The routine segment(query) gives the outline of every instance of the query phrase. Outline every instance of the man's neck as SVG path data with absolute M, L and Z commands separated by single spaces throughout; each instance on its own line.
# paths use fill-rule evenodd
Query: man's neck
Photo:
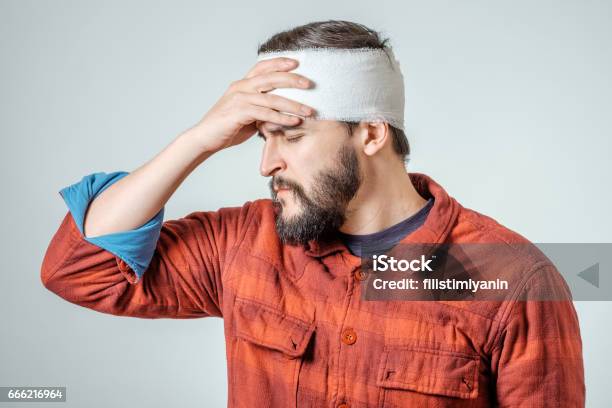
M 351 201 L 347 210 L 346 221 L 340 229 L 343 233 L 355 235 L 369 234 L 381 231 L 394 225 L 413 215 L 426 205 L 427 201 L 415 189 L 402 163 L 401 165 L 394 165 L 384 171 L 372 172 L 370 177 L 364 180 L 355 198 Z

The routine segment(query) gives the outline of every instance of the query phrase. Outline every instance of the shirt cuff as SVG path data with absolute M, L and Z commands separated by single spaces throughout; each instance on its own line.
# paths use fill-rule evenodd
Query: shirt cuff
M 163 223 L 164 207 L 152 218 L 140 227 L 131 230 L 94 237 L 85 237 L 83 231 L 85 215 L 90 202 L 112 184 L 129 174 L 128 172 L 121 171 L 110 173 L 98 172 L 83 177 L 81 181 L 61 189 L 59 193 L 64 200 L 83 238 L 87 241 L 111 253 L 117 257 L 133 270 L 136 276 L 134 283 L 138 282 L 148 267 L 154 253 Z

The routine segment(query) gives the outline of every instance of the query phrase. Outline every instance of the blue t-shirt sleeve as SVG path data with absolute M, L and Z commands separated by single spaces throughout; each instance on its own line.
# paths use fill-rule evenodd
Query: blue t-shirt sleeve
M 154 253 L 163 223 L 164 207 L 146 223 L 136 229 L 94 237 L 85 237 L 83 231 L 85 213 L 91 201 L 112 184 L 129 174 L 128 172 L 120 171 L 106 174 L 102 172 L 96 173 L 83 177 L 81 181 L 61 189 L 59 193 L 64 200 L 80 232 L 85 240 L 113 254 L 123 260 L 135 273 L 138 282 L 148 267 Z

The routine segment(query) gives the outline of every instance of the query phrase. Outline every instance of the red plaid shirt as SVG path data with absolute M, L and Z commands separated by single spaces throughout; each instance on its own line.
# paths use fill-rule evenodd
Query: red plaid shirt
M 353 256 L 340 241 L 294 246 L 282 245 L 275 230 L 274 213 L 270 200 L 264 199 L 212 212 L 194 212 L 181 219 L 164 221 L 153 259 L 141 280 L 136 284 L 134 272 L 120 258 L 84 240 L 68 212 L 47 249 L 40 276 L 46 288 L 72 303 L 105 313 L 146 318 L 194 318 L 214 316 L 224 318 L 230 407 L 485 407 L 489 406 L 584 407 L 585 392 L 580 332 L 577 316 L 571 301 L 523 302 L 516 298 L 497 302 L 453 301 L 365 301 L 361 299 L 360 258 Z M 401 243 L 482 242 L 523 243 L 527 240 L 492 219 L 462 206 L 426 174 L 410 173 L 412 181 L 421 196 L 436 199 L 425 223 Z M 526 273 L 534 268 L 534 264 L 525 264 Z

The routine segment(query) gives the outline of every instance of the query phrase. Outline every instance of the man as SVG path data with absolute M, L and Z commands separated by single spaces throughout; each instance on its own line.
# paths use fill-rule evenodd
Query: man
M 564 283 L 552 265 L 544 259 L 516 255 L 514 290 L 504 301 L 370 301 L 361 296 L 372 276 L 360 265 L 363 248 L 387 249 L 414 243 L 500 243 L 512 249 L 529 241 L 486 216 L 463 207 L 428 175 L 406 172 L 405 160 L 410 150 L 403 129 L 403 85 L 399 66 L 385 40 L 365 26 L 340 20 L 310 23 L 275 35 L 259 47 L 259 60 L 243 79 L 232 82 L 227 91 L 198 123 L 180 135 L 159 154 L 132 173 L 95 173 L 60 192 L 70 209 L 51 242 L 42 265 L 41 279 L 47 288 L 70 302 L 105 313 L 146 318 L 191 318 L 215 316 L 224 318 L 228 367 L 229 407 L 386 407 L 583 406 L 585 397 L 580 332 L 572 301 L 523 301 L 531 288 Z M 241 206 L 190 214 L 183 218 L 163 222 L 163 206 L 186 177 L 213 154 L 245 141 L 257 132 L 264 142 L 260 173 L 270 179 L 272 198 L 248 202 Z

